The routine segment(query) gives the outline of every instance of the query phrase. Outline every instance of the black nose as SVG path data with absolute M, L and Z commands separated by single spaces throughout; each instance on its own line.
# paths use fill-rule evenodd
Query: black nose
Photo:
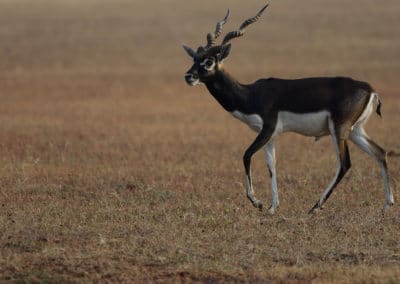
M 198 75 L 196 74 L 190 73 L 186 73 L 184 77 L 185 77 L 186 80 L 190 80 L 190 79 L 194 80 L 199 79 Z

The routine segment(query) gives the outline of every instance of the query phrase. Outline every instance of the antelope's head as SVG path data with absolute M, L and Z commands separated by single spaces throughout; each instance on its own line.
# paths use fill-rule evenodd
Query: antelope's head
M 227 22 L 229 15 L 229 8 L 226 15 L 221 21 L 218 21 L 214 32 L 207 35 L 207 45 L 198 47 L 196 51 L 186 45 L 182 45 L 184 49 L 194 62 L 191 68 L 186 72 L 184 77 L 187 83 L 192 86 L 202 83 L 206 83 L 214 75 L 217 70 L 221 68 L 223 60 L 228 57 L 231 47 L 230 40 L 238 37 L 243 36 L 246 27 L 257 21 L 268 6 L 268 3 L 255 16 L 244 21 L 241 25 L 238 30 L 232 31 L 226 34 L 220 45 L 215 45 L 215 41 L 222 34 L 222 26 Z

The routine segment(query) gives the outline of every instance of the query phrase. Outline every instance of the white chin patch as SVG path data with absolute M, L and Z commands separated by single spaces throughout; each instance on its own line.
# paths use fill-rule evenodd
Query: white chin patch
M 199 84 L 201 82 L 198 80 L 192 80 L 188 83 L 192 86 L 194 86 Z

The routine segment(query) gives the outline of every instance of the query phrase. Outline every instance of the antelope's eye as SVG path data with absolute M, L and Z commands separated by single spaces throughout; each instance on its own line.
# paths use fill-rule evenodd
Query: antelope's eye
M 207 58 L 201 63 L 199 64 L 203 66 L 204 66 L 205 69 L 209 71 L 213 68 L 215 64 L 215 60 L 212 58 Z

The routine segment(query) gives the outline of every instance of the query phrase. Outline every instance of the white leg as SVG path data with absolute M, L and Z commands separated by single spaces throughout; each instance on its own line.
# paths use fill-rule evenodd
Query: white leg
M 252 203 L 256 208 L 262 209 L 262 202 L 259 200 L 255 198 L 252 184 L 251 177 L 248 175 L 246 175 L 245 178 L 245 182 L 247 197 Z
M 271 179 L 272 203 L 268 211 L 269 211 L 270 214 L 274 214 L 275 209 L 279 207 L 279 198 L 278 193 L 277 182 L 275 166 L 276 163 L 275 158 L 275 147 L 274 140 L 272 139 L 266 144 L 265 149 L 265 155 Z
M 375 159 L 378 163 L 381 169 L 382 176 L 384 181 L 385 205 L 385 209 L 387 209 L 394 204 L 394 200 L 389 181 L 389 177 L 386 162 L 386 154 L 384 150 L 369 138 L 362 127 L 363 126 L 358 126 L 351 131 L 350 136 L 350 140 L 360 148 Z
M 384 206 L 385 211 L 389 209 L 394 203 L 394 199 L 392 191 L 390 187 L 388 171 L 387 170 L 387 166 L 380 162 L 379 165 L 381 169 L 381 173 L 383 177 L 384 183 L 385 202 L 385 208 Z

